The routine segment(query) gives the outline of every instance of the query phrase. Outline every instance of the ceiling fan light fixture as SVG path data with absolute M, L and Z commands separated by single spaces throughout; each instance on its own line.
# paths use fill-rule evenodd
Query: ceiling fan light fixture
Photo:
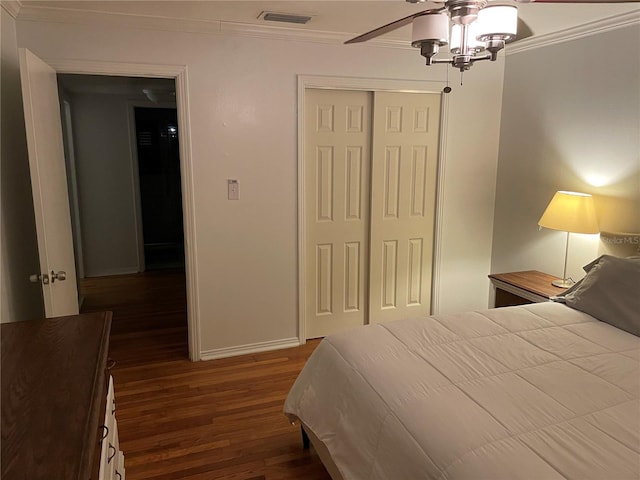
M 485 50 L 486 47 L 484 42 L 477 39 L 478 29 L 478 22 L 475 22 L 467 26 L 467 39 L 466 44 L 468 53 L 473 54 Z M 460 54 L 462 50 L 463 38 L 465 33 L 462 25 L 457 24 L 453 24 L 451 28 L 451 34 L 450 51 L 454 54 Z
M 419 47 L 421 51 L 421 55 L 425 57 L 427 66 L 433 64 L 433 58 L 439 51 L 440 47 L 447 44 L 449 40 L 449 18 L 447 14 L 441 13 L 430 13 L 413 18 L 412 23 L 412 46 Z
M 490 0 L 430 0 L 443 5 L 412 14 L 346 41 L 345 44 L 357 43 L 366 41 L 412 23 L 412 46 L 420 49 L 421 55 L 425 57 L 427 65 L 448 64 L 460 70 L 461 74 L 479 61 L 496 61 L 499 53 L 509 41 L 516 40 L 519 20 L 516 7 L 509 5 L 487 5 Z M 531 1 L 565 3 L 602 1 L 614 3 L 640 0 L 515 0 L 521 2 Z M 440 48 L 450 43 L 450 58 L 437 58 Z M 522 32 L 519 38 L 527 38 L 533 34 L 524 23 L 520 22 Z M 423 0 L 405 0 L 411 3 L 416 3 Z
M 476 36 L 478 40 L 484 41 L 500 39 L 506 42 L 515 39 L 517 32 L 518 16 L 516 6 L 499 5 L 482 8 L 478 15 Z
M 446 13 L 436 13 L 434 14 L 427 14 L 419 16 L 413 19 L 412 26 L 412 46 L 417 47 L 421 47 L 424 42 L 431 42 L 439 46 L 447 45 L 449 38 L 449 19 Z

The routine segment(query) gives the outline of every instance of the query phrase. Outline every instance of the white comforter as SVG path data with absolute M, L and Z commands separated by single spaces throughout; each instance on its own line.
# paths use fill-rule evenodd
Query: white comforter
M 292 388 L 285 404 L 285 413 L 303 421 L 326 446 L 345 480 L 462 479 L 640 479 L 640 338 L 558 303 L 539 304 L 452 315 L 441 315 L 368 326 L 326 338 L 318 346 Z

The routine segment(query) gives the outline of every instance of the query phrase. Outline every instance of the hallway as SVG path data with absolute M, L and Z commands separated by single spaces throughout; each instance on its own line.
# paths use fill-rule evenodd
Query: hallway
M 80 291 L 84 299 L 81 309 L 81 313 L 108 310 L 113 311 L 113 319 L 110 341 L 110 350 L 112 357 L 117 358 L 118 365 L 127 365 L 132 362 L 138 365 L 162 359 L 188 359 L 186 298 L 185 275 L 184 270 L 162 270 L 135 274 L 104 277 L 84 278 L 80 283 Z

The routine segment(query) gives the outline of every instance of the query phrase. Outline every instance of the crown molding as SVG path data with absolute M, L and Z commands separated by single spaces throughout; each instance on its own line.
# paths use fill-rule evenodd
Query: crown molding
M 20 11 L 22 7 L 22 3 L 21 0 L 0 0 L 0 4 L 5 11 L 15 19 L 17 18 Z
M 191 33 L 220 33 L 220 21 L 182 19 L 145 15 L 139 15 L 74 9 L 43 6 L 24 5 L 21 9 L 18 19 L 20 21 L 46 22 L 80 24 L 87 25 L 128 27 L 132 28 L 171 31 L 179 31 Z
M 338 44 L 343 42 L 346 36 L 344 33 L 315 30 L 311 30 L 278 26 L 252 24 L 229 22 L 221 21 L 221 33 L 226 33 L 261 38 L 265 38 L 281 40 L 295 40 L 318 43 Z
M 295 40 L 316 43 L 335 44 L 341 44 L 346 40 L 356 35 L 348 33 L 304 29 L 265 25 L 226 22 L 221 21 L 221 33 L 226 33 L 261 38 L 265 38 L 291 41 Z M 412 48 L 406 41 L 400 40 L 377 39 L 367 42 L 367 46 L 398 48 L 407 49 Z
M 640 23 L 640 9 L 627 13 L 595 21 L 558 32 L 543 35 L 520 41 L 508 46 L 504 51 L 507 56 L 530 50 L 574 40 Z
M 303 29 L 291 27 L 253 24 L 213 20 L 174 18 L 146 15 L 138 15 L 119 13 L 108 13 L 96 11 L 42 6 L 23 5 L 20 0 L 1 0 L 2 7 L 20 21 L 68 23 L 87 25 L 109 26 L 177 32 L 239 35 L 248 37 L 339 45 L 356 34 Z M 506 47 L 505 52 L 507 56 L 538 48 L 569 41 L 640 23 L 640 9 L 623 14 L 607 18 L 564 30 L 519 41 Z M 366 48 L 375 47 L 393 48 L 408 50 L 414 48 L 406 41 L 381 38 L 377 38 L 357 46 Z
M 87 25 L 113 26 L 176 32 L 225 34 L 229 34 L 289 41 L 299 41 L 339 45 L 356 34 L 305 29 L 290 27 L 253 24 L 212 20 L 190 19 L 114 13 L 43 6 L 22 5 L 19 15 L 19 21 L 67 23 Z M 413 48 L 404 40 L 376 39 L 368 42 L 365 46 L 409 49 Z

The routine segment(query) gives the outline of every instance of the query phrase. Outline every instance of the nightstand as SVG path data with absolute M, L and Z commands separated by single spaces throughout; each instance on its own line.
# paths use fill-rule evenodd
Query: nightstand
M 494 307 L 501 307 L 543 302 L 549 301 L 550 296 L 555 296 L 567 290 L 565 289 L 553 286 L 551 282 L 559 278 L 536 270 L 527 271 L 494 274 L 490 274 L 489 277 L 495 288 L 495 296 Z

